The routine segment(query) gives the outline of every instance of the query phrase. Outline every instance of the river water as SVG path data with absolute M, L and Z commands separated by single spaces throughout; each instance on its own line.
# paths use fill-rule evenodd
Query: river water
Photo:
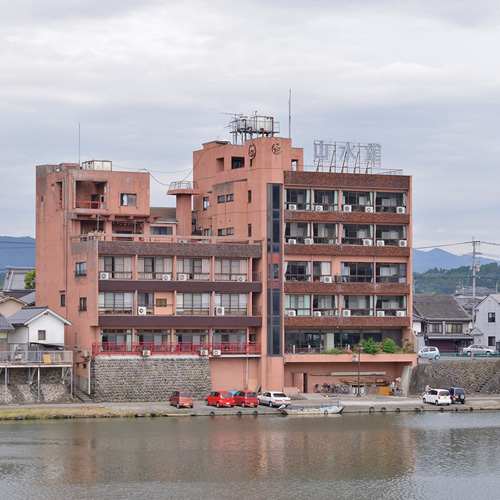
M 215 417 L 82 420 L 0 423 L 0 496 L 1 500 L 34 499 L 103 499 L 221 499 L 238 498 L 281 499 L 431 499 L 442 498 L 465 499 L 496 499 L 500 497 L 500 419 L 498 413 L 430 412 L 422 413 L 339 415 L 324 417 Z

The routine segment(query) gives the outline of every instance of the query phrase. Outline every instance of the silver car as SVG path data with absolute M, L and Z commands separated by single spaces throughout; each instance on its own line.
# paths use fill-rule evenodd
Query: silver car
M 439 348 L 431 346 L 426 346 L 419 351 L 418 356 L 422 358 L 427 358 L 439 360 L 440 356 Z
M 263 405 L 267 405 L 271 407 L 276 406 L 283 406 L 281 405 L 289 406 L 291 402 L 291 398 L 290 398 L 283 393 L 279 392 L 266 391 L 261 395 L 258 396 L 259 404 Z
M 493 349 L 482 345 L 476 344 L 474 344 L 470 346 L 463 349 L 463 353 L 464 355 L 473 356 L 471 355 L 478 356 L 489 356 L 494 354 L 497 352 Z

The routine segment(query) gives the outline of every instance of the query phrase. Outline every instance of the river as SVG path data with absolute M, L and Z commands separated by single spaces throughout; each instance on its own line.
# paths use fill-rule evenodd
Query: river
M 5 500 L 30 499 L 98 499 L 222 499 L 239 498 L 280 499 L 432 499 L 441 498 L 468 499 L 474 496 L 481 499 L 498 499 L 500 487 L 500 452 L 500 420 L 497 412 L 424 413 L 342 415 L 323 417 L 280 417 L 268 416 L 168 418 L 0 422 L 0 498 Z

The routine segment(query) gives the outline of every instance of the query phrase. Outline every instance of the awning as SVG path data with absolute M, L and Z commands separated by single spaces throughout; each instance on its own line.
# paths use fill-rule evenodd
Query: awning
M 425 335 L 428 339 L 433 340 L 474 340 L 474 338 L 470 335 L 445 335 L 447 336 L 441 335 Z

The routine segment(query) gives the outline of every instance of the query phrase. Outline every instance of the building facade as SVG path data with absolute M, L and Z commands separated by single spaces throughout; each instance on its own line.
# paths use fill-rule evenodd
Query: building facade
M 82 388 L 91 388 L 90 366 L 97 357 L 208 357 L 213 387 L 229 389 L 258 388 L 281 390 L 288 388 L 309 392 L 320 383 L 339 383 L 358 372 L 364 377 L 383 373 L 389 380 L 401 376 L 403 367 L 416 364 L 416 355 L 408 353 L 361 355 L 360 361 L 350 352 L 362 339 L 393 340 L 397 346 L 410 348 L 413 341 L 411 314 L 411 178 L 398 172 L 387 172 L 359 160 L 364 153 L 359 147 L 353 164 L 336 161 L 342 146 L 323 145 L 313 168 L 304 165 L 302 148 L 293 147 L 290 139 L 278 137 L 266 125 L 252 133 L 245 127 L 243 140 L 209 142 L 193 155 L 193 183 L 174 183 L 167 192 L 177 198 L 175 215 L 165 209 L 149 207 L 149 173 L 113 172 L 111 162 L 95 161 L 78 164 L 44 165 L 37 168 L 37 305 L 46 304 L 73 323 L 66 330 L 66 345 L 75 346 L 77 381 Z

